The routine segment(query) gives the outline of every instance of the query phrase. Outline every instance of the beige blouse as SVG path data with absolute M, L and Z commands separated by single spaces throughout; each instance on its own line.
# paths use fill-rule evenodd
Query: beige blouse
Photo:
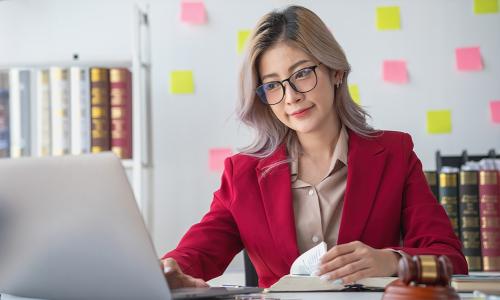
M 342 211 L 347 179 L 348 134 L 346 128 L 342 126 L 338 140 L 334 150 L 328 173 L 325 176 L 320 183 L 314 186 L 298 178 L 298 160 L 290 162 L 293 201 L 295 222 L 298 248 L 301 254 L 325 240 L 328 249 L 336 245 L 337 241 Z

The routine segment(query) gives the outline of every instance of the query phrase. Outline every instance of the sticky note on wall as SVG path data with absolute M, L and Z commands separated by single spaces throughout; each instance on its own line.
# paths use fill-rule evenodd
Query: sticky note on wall
M 500 100 L 492 100 L 490 103 L 490 109 L 491 119 L 493 123 L 500 124 Z
M 477 14 L 481 14 L 498 13 L 498 0 L 474 0 L 474 13 Z
M 463 71 L 479 71 L 483 69 L 483 66 L 479 47 L 465 47 L 463 48 L 458 48 L 455 50 L 456 58 L 456 65 L 458 70 Z
M 430 134 L 444 134 L 451 133 L 452 128 L 451 117 L 451 110 L 434 110 L 427 112 L 427 132 Z
M 384 81 L 394 83 L 403 84 L 408 82 L 408 74 L 407 69 L 406 62 L 402 60 L 387 60 L 383 62 L 382 71 Z
M 170 86 L 169 84 L 171 94 L 190 94 L 194 93 L 194 86 L 193 75 L 192 71 L 188 70 L 179 70 L 175 71 L 172 71 L 170 75 Z
M 352 98 L 356 104 L 360 105 L 361 104 L 360 97 L 359 88 L 357 84 L 349 84 L 348 86 L 349 92 Z
M 398 30 L 401 28 L 400 13 L 400 8 L 397 6 L 387 6 L 383 7 L 377 7 L 376 12 L 376 25 L 378 30 Z
M 219 172 L 224 170 L 224 160 L 228 157 L 232 155 L 232 152 L 230 148 L 212 148 L 210 149 L 209 150 L 209 170 L 215 172 Z
M 243 53 L 244 50 L 248 39 L 251 31 L 249 30 L 239 30 L 237 36 L 237 53 L 239 54 Z
M 192 2 L 194 1 L 183 1 L 181 4 L 181 21 L 185 23 L 196 24 L 201 24 L 206 23 L 206 12 L 204 2 L 200 1 Z

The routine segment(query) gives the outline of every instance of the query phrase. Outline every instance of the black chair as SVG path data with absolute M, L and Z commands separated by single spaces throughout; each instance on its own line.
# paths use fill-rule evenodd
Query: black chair
M 258 277 L 254 267 L 245 249 L 244 252 L 244 259 L 245 279 L 245 284 L 246 286 L 257 287 L 258 285 Z

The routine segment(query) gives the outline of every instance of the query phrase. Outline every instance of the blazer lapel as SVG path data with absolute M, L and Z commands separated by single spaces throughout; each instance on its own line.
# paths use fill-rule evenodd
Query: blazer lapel
M 286 146 L 283 144 L 277 149 L 273 155 L 260 161 L 257 167 L 257 171 L 263 204 L 270 232 L 275 243 L 275 247 L 286 264 L 288 269 L 299 254 L 297 243 L 292 200 L 290 170 L 288 162 L 281 164 L 275 167 L 267 174 L 266 169 L 273 164 L 287 159 Z
M 347 181 L 341 222 L 339 231 L 338 244 L 346 243 L 360 239 L 365 227 L 376 197 L 380 181 L 381 181 L 383 176 L 387 153 L 384 147 L 378 143 L 375 139 L 370 140 L 359 136 L 355 133 L 349 130 L 348 169 Z

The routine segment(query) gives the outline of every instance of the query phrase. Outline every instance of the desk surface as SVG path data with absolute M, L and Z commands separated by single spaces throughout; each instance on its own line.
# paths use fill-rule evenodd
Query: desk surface
M 237 297 L 237 299 L 242 300 L 274 299 L 287 300 L 300 300 L 304 299 L 319 300 L 328 300 L 332 299 L 339 300 L 352 300 L 353 298 L 357 300 L 368 300 L 381 299 L 383 292 L 314 292 L 298 293 L 292 292 L 294 293 L 272 293 L 256 295 L 248 295 Z M 24 298 L 16 297 L 8 295 L 2 294 L 1 300 L 38 300 L 40 299 Z M 473 298 L 471 293 L 460 293 L 460 299 L 468 299 L 472 300 L 477 298 Z

